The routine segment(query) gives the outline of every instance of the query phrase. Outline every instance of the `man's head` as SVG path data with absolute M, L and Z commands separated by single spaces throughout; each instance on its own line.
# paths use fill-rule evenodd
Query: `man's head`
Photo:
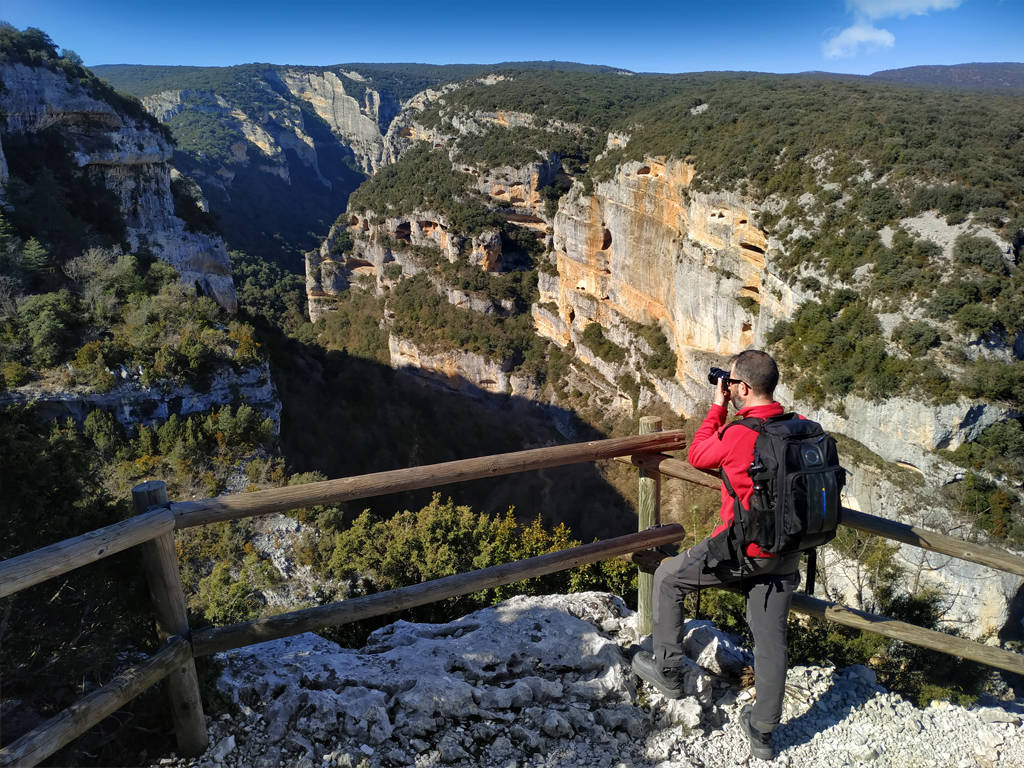
M 731 392 L 733 401 L 741 408 L 745 404 L 757 404 L 761 402 L 771 402 L 779 377 L 778 368 L 773 358 L 765 352 L 758 350 L 745 350 L 732 358 L 729 378 L 740 381 Z

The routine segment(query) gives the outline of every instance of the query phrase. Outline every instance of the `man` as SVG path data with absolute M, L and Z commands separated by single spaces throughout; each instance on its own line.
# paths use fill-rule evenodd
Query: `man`
M 799 583 L 798 553 L 772 557 L 755 544 L 748 545 L 744 554 L 723 559 L 709 551 L 710 537 L 680 555 L 663 560 L 655 572 L 653 590 L 653 654 L 641 652 L 634 657 L 633 670 L 669 698 L 681 698 L 684 630 L 683 596 L 708 586 L 733 585 L 741 589 L 746 599 L 746 617 L 754 639 L 756 700 L 753 706 L 744 708 L 739 717 L 755 757 L 771 759 L 774 754 L 771 733 L 780 723 L 787 664 L 786 641 L 787 617 L 792 595 Z M 723 469 L 745 509 L 749 508 L 753 485 L 747 470 L 752 462 L 757 433 L 744 425 L 725 427 L 730 401 L 738 410 L 738 418 L 753 417 L 764 418 L 781 414 L 785 411 L 772 397 L 779 378 L 776 362 L 763 351 L 747 350 L 733 357 L 728 380 L 719 378 L 712 406 L 688 449 L 690 465 L 702 469 Z M 734 517 L 734 499 L 722 483 L 720 521 L 711 536 L 727 530 Z

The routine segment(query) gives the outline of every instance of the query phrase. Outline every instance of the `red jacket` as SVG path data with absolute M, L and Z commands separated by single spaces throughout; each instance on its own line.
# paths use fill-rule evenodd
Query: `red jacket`
M 757 432 L 744 426 L 722 430 L 728 415 L 728 407 L 713 404 L 688 449 L 688 458 L 691 465 L 699 469 L 715 469 L 724 468 L 733 487 L 744 507 L 749 507 L 753 490 L 752 481 L 747 471 L 752 461 Z M 712 536 L 727 528 L 734 518 L 734 500 L 722 483 L 721 492 L 720 523 L 714 530 Z M 748 417 L 766 418 L 784 413 L 784 409 L 777 401 L 769 404 L 742 408 L 737 414 L 737 419 Z M 748 557 L 772 557 L 752 542 L 746 549 Z

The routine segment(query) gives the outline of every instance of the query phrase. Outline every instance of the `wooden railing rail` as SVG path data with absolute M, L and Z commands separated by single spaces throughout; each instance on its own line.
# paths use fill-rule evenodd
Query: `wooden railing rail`
M 647 435 L 633 436 L 527 450 L 394 470 L 249 493 L 228 495 L 199 501 L 171 503 L 177 527 L 181 528 L 257 515 L 288 511 L 309 506 L 332 504 L 484 478 L 608 459 L 640 453 L 678 449 L 685 446 L 685 436 L 682 429 Z
M 826 619 L 854 629 L 865 630 L 898 640 L 1019 674 L 1024 674 L 1024 655 L 969 640 L 882 616 L 858 610 L 800 593 L 795 593 L 793 597 L 792 610 L 821 619 Z
M 683 446 L 686 441 L 681 430 L 550 447 L 395 470 L 250 493 L 216 497 L 195 501 L 170 503 L 170 509 L 161 507 L 114 524 L 0 562 L 0 599 L 160 536 L 174 529 L 307 507 L 341 502 L 483 478 L 607 459 L 650 451 L 672 450 Z
M 174 530 L 173 513 L 168 509 L 158 509 L 131 518 L 31 552 L 0 561 L 0 599 L 47 580 L 55 578 L 85 565 L 93 563 Z

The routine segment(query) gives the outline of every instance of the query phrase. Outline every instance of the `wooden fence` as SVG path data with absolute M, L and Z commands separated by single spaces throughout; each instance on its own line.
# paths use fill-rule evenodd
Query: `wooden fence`
M 150 687 L 166 679 L 180 755 L 201 755 L 209 744 L 194 663 L 195 657 L 320 628 L 339 625 L 652 548 L 682 540 L 685 533 L 681 525 L 658 525 L 661 477 L 671 477 L 717 488 L 719 481 L 662 452 L 685 447 L 682 431 L 661 432 L 658 419 L 642 419 L 640 435 L 496 455 L 191 502 L 168 502 L 163 483 L 145 483 L 132 490 L 137 517 L 0 562 L 0 598 L 135 546 L 140 546 L 163 649 L 144 663 L 120 673 L 111 682 L 0 750 L 0 766 L 34 766 Z M 481 478 L 609 459 L 630 462 L 640 470 L 639 532 L 554 553 L 349 600 L 193 633 L 188 625 L 173 536 L 174 529 L 437 486 Z M 1024 674 L 1024 656 L 801 595 L 794 596 L 793 610 Z M 961 541 L 937 533 L 844 509 L 843 523 L 863 531 L 1024 576 L 1024 560 L 1000 549 Z M 642 570 L 638 595 L 640 631 L 650 632 L 650 574 Z

